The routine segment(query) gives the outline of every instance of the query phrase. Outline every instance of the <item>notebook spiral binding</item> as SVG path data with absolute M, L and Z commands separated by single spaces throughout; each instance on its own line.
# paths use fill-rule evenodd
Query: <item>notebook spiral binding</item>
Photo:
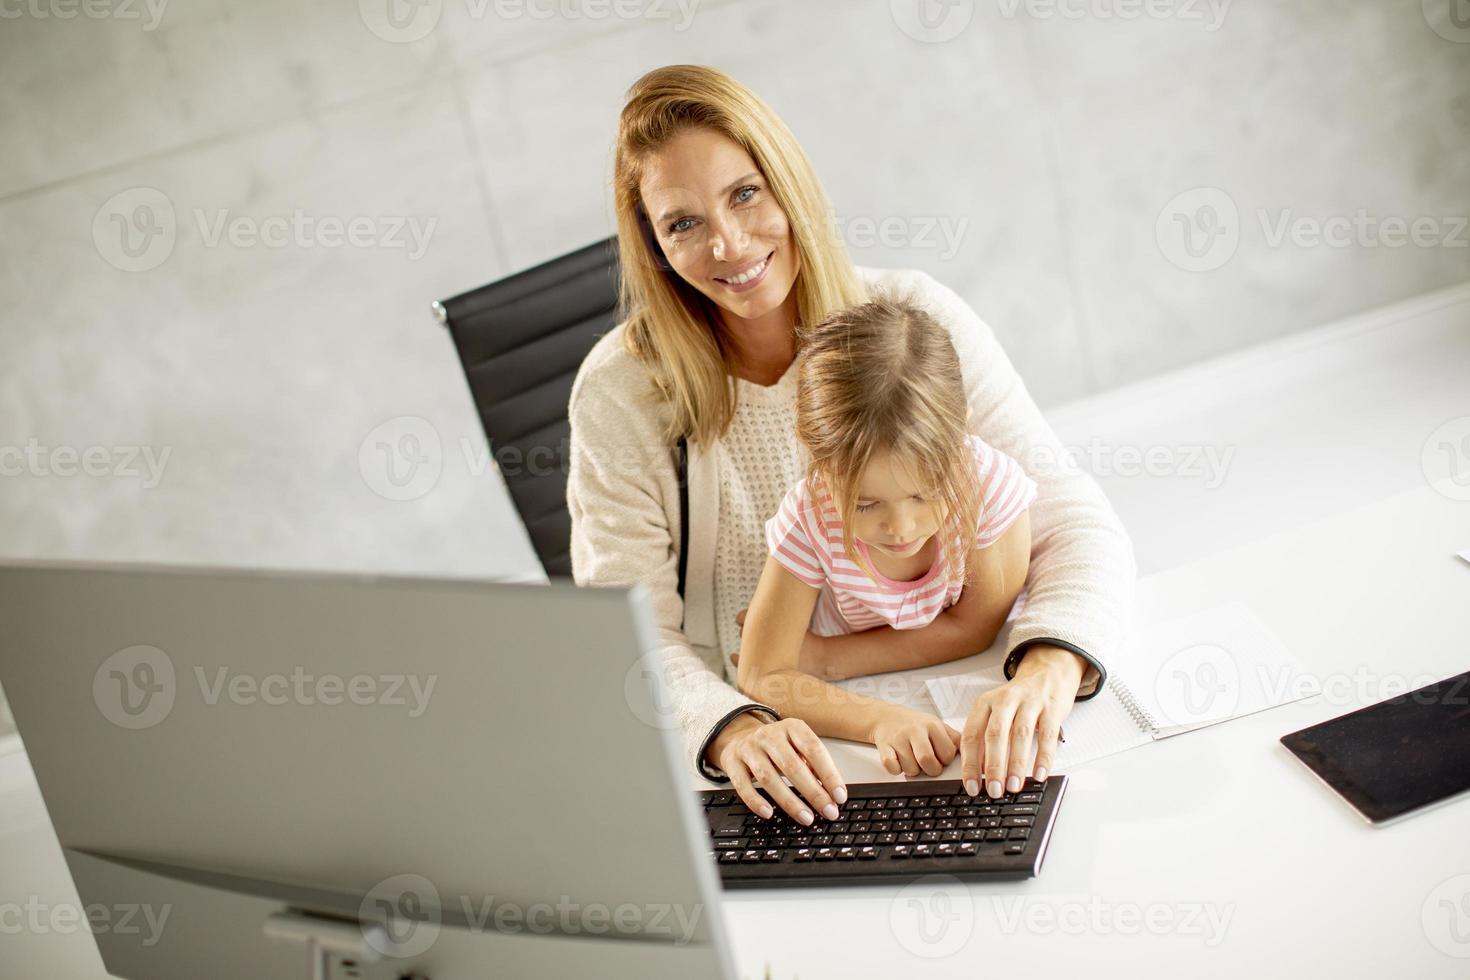
M 1160 727 L 1149 711 L 1145 708 L 1134 698 L 1128 685 L 1120 678 L 1115 674 L 1109 676 L 1108 681 L 1113 684 L 1121 702 L 1135 722 L 1143 730 L 1150 733 L 1158 731 Z

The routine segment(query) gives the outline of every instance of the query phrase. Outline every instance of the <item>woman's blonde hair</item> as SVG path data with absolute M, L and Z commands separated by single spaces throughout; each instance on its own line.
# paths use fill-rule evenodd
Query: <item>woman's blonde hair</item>
M 872 577 L 875 572 L 856 549 L 852 531 L 861 476 L 874 453 L 885 448 L 924 490 L 944 536 L 957 526 L 961 547 L 955 550 L 949 537 L 943 536 L 944 574 L 952 582 L 965 583 L 965 559 L 981 525 L 983 504 L 967 429 L 968 403 L 959 359 L 948 333 L 920 307 L 899 297 L 880 295 L 868 302 L 835 312 L 810 328 L 801 328 L 804 359 L 798 377 L 797 436 L 812 455 L 806 480 L 815 493 L 829 492 L 842 523 L 844 550 Z
M 737 406 L 732 347 L 715 304 L 667 267 L 653 239 L 640 191 L 646 160 L 670 140 L 691 128 L 703 127 L 727 136 L 750 155 L 786 216 L 800 264 L 795 284 L 798 323 L 814 322 L 836 309 L 865 300 L 867 291 L 839 238 L 833 232 L 831 206 L 798 142 L 775 112 L 745 87 L 718 70 L 704 66 L 676 65 L 651 70 L 632 85 L 621 114 L 615 146 L 613 184 L 621 273 L 619 318 L 625 322 L 625 346 L 647 366 L 657 387 L 672 409 L 667 442 L 686 436 L 692 442 L 714 441 L 726 432 Z

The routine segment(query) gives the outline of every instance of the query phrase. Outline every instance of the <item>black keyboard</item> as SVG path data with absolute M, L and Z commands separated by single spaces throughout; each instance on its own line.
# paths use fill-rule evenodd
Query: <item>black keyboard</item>
M 768 820 L 752 813 L 732 790 L 699 791 L 713 843 L 712 855 L 726 887 L 900 882 L 936 873 L 993 880 L 1026 878 L 1038 875 L 1067 781 L 1066 775 L 1051 775 L 1044 783 L 1027 779 L 1019 792 L 995 798 L 965 795 L 960 779 L 847 783 L 848 801 L 839 807 L 838 819 L 829 822 L 818 813 L 812 826 L 802 826 L 777 807 Z

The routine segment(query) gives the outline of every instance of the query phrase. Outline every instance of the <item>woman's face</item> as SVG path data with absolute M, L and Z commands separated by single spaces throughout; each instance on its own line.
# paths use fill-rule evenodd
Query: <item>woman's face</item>
M 787 300 L 799 270 L 799 258 L 792 242 L 788 221 L 755 163 L 743 148 L 722 134 L 704 127 L 683 132 L 649 157 L 639 190 L 656 238 L 674 271 L 728 314 L 753 320 L 777 309 Z
M 915 556 L 926 542 L 939 528 L 940 509 L 928 499 L 927 491 L 912 479 L 913 468 L 900 465 L 891 450 L 880 448 L 871 455 L 856 488 L 857 499 L 852 531 L 854 538 L 892 558 L 905 558 Z

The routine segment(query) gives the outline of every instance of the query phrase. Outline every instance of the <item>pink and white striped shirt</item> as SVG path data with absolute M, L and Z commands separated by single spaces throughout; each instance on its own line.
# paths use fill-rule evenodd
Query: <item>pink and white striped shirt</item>
M 889 624 L 896 629 L 916 629 L 930 624 L 941 611 L 958 600 L 963 584 L 942 579 L 943 548 L 959 545 L 958 523 L 951 514 L 940 537 L 934 563 L 919 579 L 899 583 L 881 574 L 875 584 L 842 547 L 842 525 L 829 492 L 821 488 L 814 495 L 804 478 L 788 491 L 776 515 L 765 524 L 767 546 L 772 556 L 804 583 L 821 590 L 809 629 L 821 636 L 833 636 Z M 975 545 L 983 548 L 995 543 L 1036 497 L 1037 487 L 1015 460 L 972 435 L 967 438 L 975 457 L 976 475 L 983 492 L 982 518 Z M 855 546 L 870 566 L 874 562 L 865 544 L 858 540 Z

